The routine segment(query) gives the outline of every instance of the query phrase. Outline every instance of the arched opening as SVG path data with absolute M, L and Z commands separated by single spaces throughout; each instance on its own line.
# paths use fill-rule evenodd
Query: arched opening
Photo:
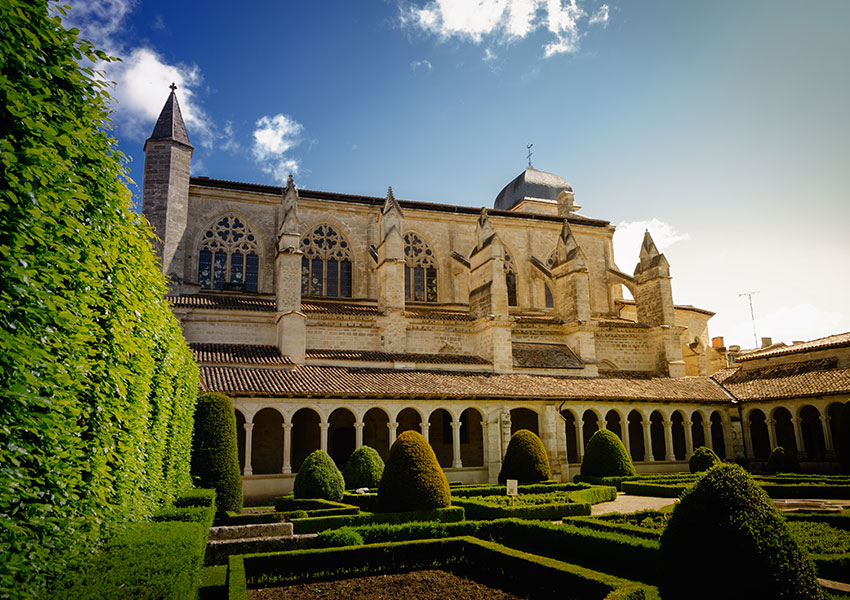
M 409 302 L 438 302 L 437 266 L 437 262 L 432 250 L 428 245 L 417 233 L 407 231 L 404 235 L 405 271 L 405 300 Z
M 254 475 L 282 473 L 283 464 L 283 417 L 278 411 L 272 408 L 265 408 L 254 415 L 252 435 L 252 471 Z
M 484 466 L 483 418 L 480 412 L 474 408 L 467 408 L 462 413 L 460 418 L 461 426 L 460 433 L 461 455 L 461 461 L 464 467 L 479 467 Z
M 685 460 L 686 454 L 685 436 L 684 425 L 684 420 L 681 412 L 677 410 L 671 415 L 671 428 L 673 447 L 673 452 L 676 460 Z
M 398 427 L 396 433 L 398 435 L 405 431 L 412 430 L 421 433 L 421 416 L 414 408 L 404 408 L 399 414 L 397 418 Z
M 806 455 L 809 459 L 818 460 L 823 460 L 826 456 L 825 443 L 820 413 L 817 408 L 811 405 L 805 405 L 800 412 L 802 435 Z
M 840 432 L 840 426 L 842 411 L 845 405 L 839 402 L 831 404 L 827 409 L 827 413 L 829 417 L 829 424 L 834 450 L 836 454 L 840 452 L 840 443 L 841 439 Z
M 508 303 L 509 306 L 517 306 L 517 270 L 516 265 L 509 253 L 505 252 L 504 259 L 505 280 L 507 289 Z
M 621 421 L 620 416 L 618 412 L 612 409 L 608 411 L 605 418 L 606 420 L 606 428 L 614 433 L 622 440 L 623 436 L 622 434 Z
M 363 418 L 364 427 L 363 430 L 363 444 L 374 448 L 379 454 L 383 460 L 387 460 L 389 449 L 389 427 L 388 429 L 389 418 L 386 412 L 379 408 L 375 407 L 368 410 Z
M 645 455 L 645 445 L 643 423 L 641 413 L 636 410 L 632 410 L 628 416 L 628 422 L 630 445 L 630 454 L 633 461 L 643 461 L 647 459 Z
M 329 224 L 321 224 L 311 229 L 302 239 L 300 245 L 302 253 L 302 296 L 327 297 L 352 297 L 352 253 L 348 241 Z
M 312 409 L 308 408 L 302 408 L 296 412 L 293 416 L 292 422 L 293 426 L 291 434 L 292 441 L 291 466 L 293 472 L 297 472 L 306 457 L 314 451 L 320 449 L 321 445 L 320 420 L 318 413 Z
M 710 417 L 710 429 L 712 444 L 712 448 L 721 460 L 725 460 L 726 456 L 725 438 L 724 434 L 722 417 L 717 411 L 713 411 Z
M 537 413 L 530 409 L 526 408 L 515 408 L 510 411 L 511 423 L 511 433 L 512 435 L 517 431 L 524 429 L 529 430 L 539 436 L 538 417 Z
M 565 422 L 565 430 L 567 446 L 568 462 L 571 463 L 579 463 L 577 434 L 576 423 L 576 419 L 574 413 L 570 410 L 563 410 L 561 413 Z
M 666 446 L 664 432 L 663 417 L 660 412 L 656 410 L 651 413 L 650 418 L 650 433 L 652 453 L 655 461 L 664 461 L 666 457 Z
M 350 410 L 344 408 L 340 408 L 333 411 L 329 417 L 328 440 L 328 452 L 336 464 L 338 468 L 342 468 L 355 448 L 356 438 L 356 434 L 354 425 L 355 421 L 355 417 Z
M 255 293 L 258 289 L 259 271 L 259 244 L 255 235 L 237 215 L 229 214 L 220 217 L 208 227 L 201 238 L 198 250 L 198 283 L 202 289 L 251 291 Z
M 453 440 L 452 417 L 450 413 L 444 409 L 436 409 L 431 414 L 429 418 L 429 441 L 434 451 L 440 466 L 444 468 L 448 468 L 452 466 L 453 460 Z
M 776 443 L 787 451 L 794 453 L 798 452 L 794 427 L 792 420 L 792 416 L 789 410 L 783 407 L 779 407 L 774 411 L 773 416 L 775 423 Z
M 599 421 L 598 417 L 594 411 L 588 409 L 584 412 L 582 429 L 584 446 L 586 447 L 590 439 L 599 428 Z
M 240 473 L 244 473 L 245 461 L 245 450 L 246 432 L 244 427 L 246 420 L 243 414 L 240 410 L 236 409 L 235 410 L 237 444 L 239 467 Z
M 749 414 L 750 432 L 754 457 L 759 460 L 766 460 L 769 456 L 770 450 L 769 443 L 769 439 L 765 416 L 761 410 L 755 409 Z
M 707 445 L 705 438 L 704 421 L 701 413 L 695 411 L 691 417 L 692 424 L 691 427 L 691 432 L 693 444 L 693 447 L 696 448 Z

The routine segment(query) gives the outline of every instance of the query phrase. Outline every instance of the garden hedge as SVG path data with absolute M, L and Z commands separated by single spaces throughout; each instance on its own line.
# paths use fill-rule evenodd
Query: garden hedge
M 514 479 L 521 483 L 534 483 L 549 480 L 551 476 L 551 469 L 546 451 L 539 437 L 529 430 L 521 429 L 514 433 L 511 438 L 506 451 L 498 478 L 499 484 L 505 484 L 508 479 Z
M 694 452 L 689 460 L 689 468 L 691 473 L 700 473 L 708 470 L 716 464 L 722 462 L 721 460 L 713 450 L 705 446 L 700 446 L 694 450 Z
M 800 471 L 800 467 L 796 452 L 787 449 L 782 446 L 777 446 L 770 454 L 767 462 L 766 469 L 769 473 L 796 473 Z
M 293 491 L 295 499 L 322 499 L 336 502 L 342 499 L 345 491 L 345 484 L 342 474 L 328 453 L 322 450 L 315 450 L 303 462 L 295 478 Z
M 593 434 L 587 444 L 581 465 L 581 476 L 608 477 L 631 476 L 636 474 L 636 470 L 620 438 L 614 433 L 606 429 L 600 429 Z
M 151 248 L 151 231 L 144 218 L 132 210 L 124 159 L 109 134 L 109 84 L 89 66 L 109 58 L 62 25 L 63 7 L 54 3 L 7 0 L 0 4 L 0 124 L 0 233 L 0 374 L 0 549 L 0 597 L 43 596 L 49 581 L 71 569 L 106 534 L 132 515 L 146 517 L 167 504 L 191 482 L 189 474 L 193 409 L 198 387 L 198 370 L 165 297 L 166 285 Z
M 235 413 L 231 400 L 226 395 L 217 393 L 206 393 L 198 397 L 194 415 L 194 426 L 191 471 L 197 487 L 216 489 L 217 514 L 222 517 L 229 511 L 241 511 L 243 502 L 243 492 L 238 460 Z
M 375 488 L 379 485 L 384 468 L 384 463 L 377 451 L 369 446 L 361 446 L 352 453 L 342 470 L 346 489 Z
M 421 434 L 410 430 L 399 435 L 390 450 L 378 491 L 378 509 L 383 512 L 415 511 L 430 510 L 448 507 L 450 503 L 450 493 L 447 480 L 430 445 Z

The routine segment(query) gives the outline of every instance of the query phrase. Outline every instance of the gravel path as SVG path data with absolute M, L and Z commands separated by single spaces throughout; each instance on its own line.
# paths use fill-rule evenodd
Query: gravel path
M 611 513 L 630 513 L 638 511 L 651 509 L 656 510 L 676 502 L 676 498 L 668 498 L 628 495 L 622 492 L 619 492 L 616 500 L 592 505 L 592 515 L 599 515 Z

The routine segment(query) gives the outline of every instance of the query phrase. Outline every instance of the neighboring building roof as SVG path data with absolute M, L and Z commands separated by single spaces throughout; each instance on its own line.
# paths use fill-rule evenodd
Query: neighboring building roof
M 191 146 L 174 89 L 173 88 L 156 122 L 153 132 L 148 140 L 173 140 Z
M 730 402 L 729 398 L 717 384 L 707 377 L 580 378 L 509 373 L 500 374 L 460 371 L 381 369 L 351 367 L 297 366 L 289 370 L 247 367 L 201 366 L 201 382 L 206 389 L 234 396 L 394 398 L 463 398 L 570 399 L 642 401 Z
M 526 198 L 532 198 L 547 201 L 556 202 L 560 193 L 564 191 L 573 192 L 571 185 L 563 178 L 555 174 L 528 168 L 502 189 L 495 199 L 494 208 L 500 210 L 509 210 Z
M 531 343 L 512 343 L 513 367 L 528 368 L 573 369 L 581 369 L 585 366 L 567 345 Z
M 306 349 L 306 358 L 313 361 L 321 360 L 369 362 L 399 363 L 444 364 L 489 365 L 490 361 L 478 356 L 451 354 L 395 353 L 376 351 L 344 350 L 333 349 Z
M 374 317 L 380 314 L 376 306 L 362 305 L 344 302 L 325 302 L 313 301 L 308 299 L 302 301 L 301 308 L 305 315 L 313 317 L 327 315 L 359 316 Z
M 200 343 L 189 344 L 194 354 L 195 361 L 200 365 L 208 364 L 225 365 L 247 365 L 280 366 L 293 364 L 289 357 L 281 354 L 276 346 L 266 345 L 247 345 Z
M 789 346 L 772 347 L 767 349 L 749 351 L 735 359 L 741 362 L 758 359 L 827 349 L 831 348 L 844 347 L 850 346 L 850 332 L 849 332 L 816 339 L 811 341 L 796 343 Z
M 724 369 L 711 376 L 740 401 L 751 401 L 798 398 L 850 393 L 850 369 L 836 369 L 838 362 L 836 358 L 823 359 L 778 365 L 754 369 Z
M 437 320 L 460 321 L 473 321 L 476 319 L 466 311 L 425 307 L 421 306 L 415 307 L 407 307 L 405 310 L 405 317 L 410 318 L 415 318 Z
M 696 307 L 692 305 L 674 305 L 674 308 L 680 310 L 695 312 L 712 316 L 716 314 L 715 312 L 709 310 Z M 636 304 L 635 300 L 619 298 L 615 300 L 615 304 L 618 304 L 635 306 Z
M 264 297 L 248 295 L 212 294 L 189 294 L 176 296 L 165 296 L 174 308 L 202 308 L 259 311 L 267 311 L 274 312 L 276 306 L 274 297 Z

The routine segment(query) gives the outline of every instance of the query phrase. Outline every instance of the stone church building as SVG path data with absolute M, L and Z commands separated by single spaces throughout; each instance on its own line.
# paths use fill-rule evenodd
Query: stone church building
M 341 465 L 356 447 L 369 444 L 385 457 L 398 433 L 414 428 L 428 438 L 450 481 L 495 482 L 511 432 L 526 427 L 542 437 L 556 479 L 565 480 L 577 471 L 587 439 L 600 427 L 620 435 L 640 471 L 687 470 L 686 461 L 696 446 L 708 445 L 722 457 L 756 457 L 782 436 L 793 436 L 801 456 L 824 461 L 834 456 L 830 418 L 850 390 L 848 356 L 818 364 L 841 372 L 836 383 L 828 384 L 815 396 L 758 398 L 751 410 L 746 390 L 724 384 L 736 375 L 728 369 L 723 349 L 712 348 L 707 325 L 711 311 L 674 304 L 670 265 L 646 232 L 634 271 L 628 275 L 614 261 L 611 222 L 580 214 L 570 183 L 556 175 L 528 168 L 496 194 L 491 209 L 399 200 L 390 188 L 384 198 L 298 189 L 291 176 L 285 188 L 190 176 L 191 145 L 173 89 L 145 146 L 143 211 L 158 237 L 154 245 L 170 283 L 169 300 L 199 363 L 203 389 L 228 394 L 235 404 L 245 496 L 256 500 L 289 491 L 302 460 L 315 449 L 325 449 Z M 749 435 L 751 419 L 757 419 L 758 434 Z M 634 300 L 624 300 L 624 287 Z

